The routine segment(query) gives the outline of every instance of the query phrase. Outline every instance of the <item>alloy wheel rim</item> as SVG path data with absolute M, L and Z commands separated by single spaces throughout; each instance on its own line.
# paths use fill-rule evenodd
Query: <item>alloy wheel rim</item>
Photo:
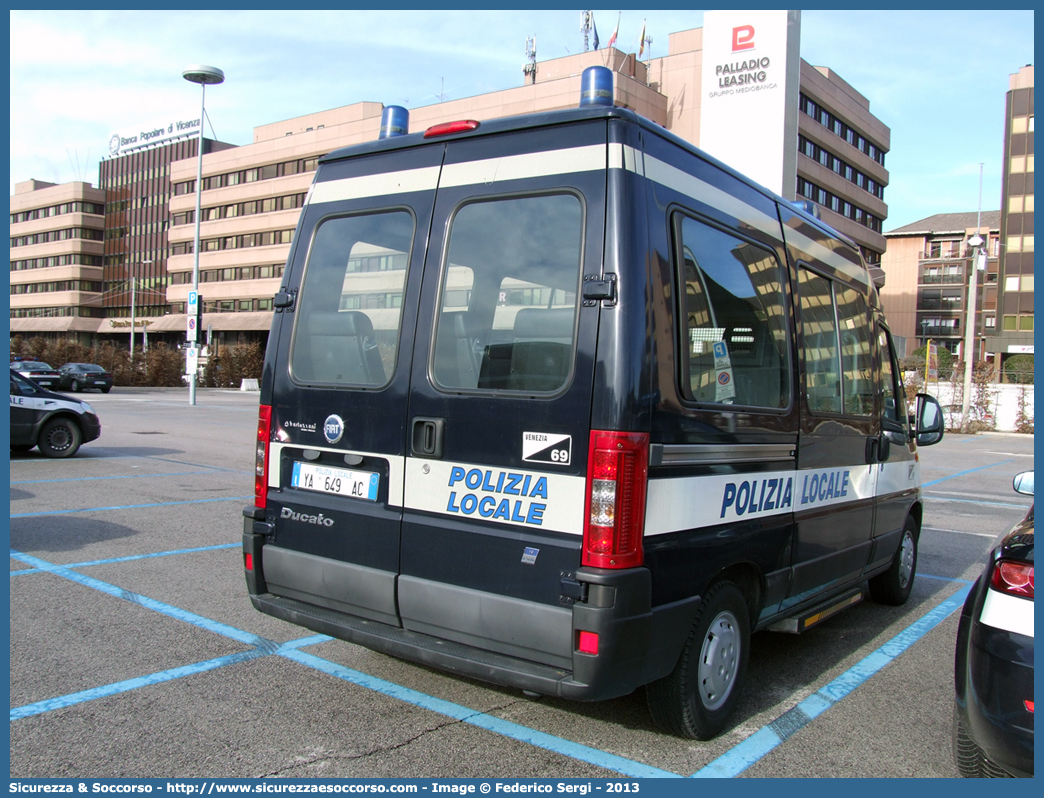
M 701 700 L 705 708 L 712 711 L 721 707 L 729 697 L 734 686 L 740 658 L 740 639 L 738 623 L 734 614 L 724 610 L 715 617 L 704 639 L 701 651 L 697 676 Z

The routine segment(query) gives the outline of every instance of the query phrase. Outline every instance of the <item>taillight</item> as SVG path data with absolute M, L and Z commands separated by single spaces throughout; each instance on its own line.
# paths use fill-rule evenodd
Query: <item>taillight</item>
M 244 553 L 244 562 L 245 570 L 249 572 L 253 572 L 253 555 L 250 553 Z
M 645 433 L 633 433 L 592 431 L 590 437 L 587 481 L 586 518 L 582 565 L 603 568 L 624 568 L 640 566 L 643 561 L 642 539 L 644 524 L 648 460 L 649 436 Z
M 255 506 L 259 508 L 266 508 L 271 422 L 271 406 L 260 405 L 259 412 L 255 453 Z
M 1034 569 L 1032 564 L 1017 561 L 999 560 L 994 565 L 991 577 L 991 587 L 1001 592 L 1030 599 L 1034 599 Z

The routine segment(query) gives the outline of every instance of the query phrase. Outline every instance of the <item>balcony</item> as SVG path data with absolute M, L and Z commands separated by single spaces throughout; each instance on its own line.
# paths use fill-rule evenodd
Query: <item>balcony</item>
M 923 284 L 963 284 L 965 280 L 963 273 L 961 274 L 946 274 L 930 275 L 926 274 L 921 276 L 920 281 Z

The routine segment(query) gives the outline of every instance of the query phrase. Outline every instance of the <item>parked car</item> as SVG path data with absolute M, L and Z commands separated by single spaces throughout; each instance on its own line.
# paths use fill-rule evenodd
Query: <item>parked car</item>
M 44 456 L 60 458 L 70 457 L 77 452 L 81 444 L 98 438 L 101 430 L 99 419 L 88 403 L 46 390 L 31 380 L 12 370 L 10 377 L 10 417 L 11 439 L 10 448 L 12 452 L 27 452 L 36 446 Z
M 111 389 L 113 384 L 113 375 L 98 365 L 83 363 L 67 363 L 58 369 L 60 377 L 58 384 L 58 389 L 76 392 L 88 389 L 97 389 L 107 394 Z
M 988 563 L 965 602 L 958 629 L 955 666 L 956 697 L 953 724 L 953 752 L 959 775 L 966 777 L 1032 777 L 1034 773 L 1034 516 L 1032 505 L 1024 519 L 998 541 L 990 553 Z M 1020 493 L 1033 496 L 1033 471 L 1016 475 L 1013 488 Z
M 42 387 L 47 388 L 54 388 L 58 386 L 60 375 L 49 364 L 38 361 L 16 361 L 11 364 L 11 369 L 25 377 L 29 378 Z

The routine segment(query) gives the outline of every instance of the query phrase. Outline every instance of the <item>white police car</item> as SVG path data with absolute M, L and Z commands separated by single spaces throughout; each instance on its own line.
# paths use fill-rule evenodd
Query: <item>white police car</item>
M 100 421 L 88 403 L 46 390 L 17 372 L 12 371 L 10 396 L 11 452 L 27 452 L 36 446 L 44 456 L 59 458 L 70 457 L 77 452 L 81 444 L 98 438 L 101 430 Z

